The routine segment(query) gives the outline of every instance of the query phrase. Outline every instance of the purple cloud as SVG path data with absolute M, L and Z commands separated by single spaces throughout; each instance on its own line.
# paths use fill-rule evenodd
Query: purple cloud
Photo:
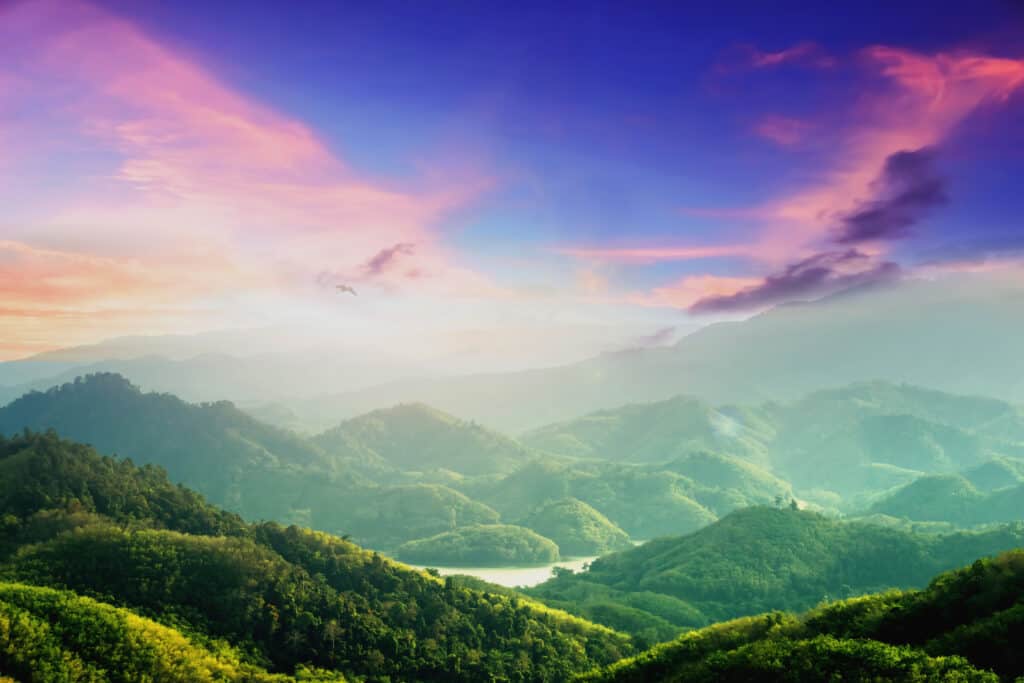
M 415 254 L 416 245 L 413 243 L 398 243 L 390 247 L 383 249 L 363 265 L 363 269 L 364 277 L 369 278 L 379 275 L 387 271 L 397 261 L 399 256 Z
M 892 262 L 877 262 L 869 256 L 855 249 L 819 253 L 786 267 L 782 272 L 768 276 L 759 284 L 732 294 L 711 296 L 700 299 L 689 307 L 689 313 L 697 314 L 745 311 L 784 302 L 794 298 L 822 296 L 861 285 L 890 280 L 899 276 L 900 267 Z
M 875 185 L 879 198 L 863 204 L 856 210 L 842 218 L 835 241 L 839 244 L 850 245 L 873 241 L 887 241 L 908 237 L 912 226 L 920 220 L 927 211 L 948 201 L 946 182 L 936 169 L 934 149 L 925 147 L 914 151 L 900 151 L 889 156 Z

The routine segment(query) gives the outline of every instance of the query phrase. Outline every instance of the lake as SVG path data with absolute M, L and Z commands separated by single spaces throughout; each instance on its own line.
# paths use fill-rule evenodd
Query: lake
M 567 568 L 577 572 L 582 571 L 584 565 L 593 561 L 597 557 L 585 557 L 565 560 L 538 566 L 520 567 L 434 567 L 443 576 L 458 574 L 473 576 L 488 582 L 508 587 L 528 587 L 537 585 L 551 578 L 553 568 L 558 567 Z M 410 565 L 422 570 L 427 567 L 416 565 Z

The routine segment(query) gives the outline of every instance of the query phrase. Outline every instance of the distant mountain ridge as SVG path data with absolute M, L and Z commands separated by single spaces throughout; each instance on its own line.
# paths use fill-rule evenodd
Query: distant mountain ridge
M 606 354 L 574 364 L 526 371 L 395 382 L 368 389 L 288 403 L 301 417 L 314 425 L 401 402 L 419 401 L 502 430 L 520 432 L 625 404 L 664 400 L 680 394 L 694 396 L 714 405 L 796 399 L 817 390 L 875 379 L 930 387 L 952 393 L 989 396 L 1024 403 L 1024 374 L 1007 370 L 1020 367 L 1019 341 L 1024 338 L 1024 282 L 999 277 L 966 274 L 934 280 L 911 280 L 838 295 L 808 303 L 782 305 L 743 321 L 712 324 L 686 336 L 671 347 L 632 350 Z

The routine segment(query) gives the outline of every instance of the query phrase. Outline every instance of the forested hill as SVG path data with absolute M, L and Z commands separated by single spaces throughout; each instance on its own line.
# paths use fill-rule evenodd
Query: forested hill
M 471 475 L 511 471 L 526 462 L 531 455 L 530 451 L 511 438 L 422 404 L 403 404 L 387 409 L 377 410 L 348 420 L 316 437 L 315 441 L 327 452 L 332 452 L 353 441 L 371 449 L 394 467 L 403 470 L 419 471 L 445 469 Z
M 780 613 L 745 618 L 686 633 L 677 640 L 577 679 L 591 683 L 644 683 L 652 680 L 667 683 L 716 683 L 720 681 L 812 681 L 826 680 L 926 682 L 945 681 L 989 683 L 1020 681 L 1024 673 L 1024 653 L 1019 646 L 1024 634 L 1024 550 L 1015 550 L 994 558 L 975 561 L 969 567 L 937 576 L 924 591 L 895 591 L 823 605 L 799 617 Z
M 736 511 L 721 520 L 688 536 L 657 539 L 637 548 L 595 559 L 588 572 L 574 575 L 567 572 L 529 591 L 532 596 L 597 621 L 653 639 L 664 638 L 674 628 L 691 627 L 764 611 L 809 609 L 822 600 L 853 596 L 886 589 L 921 587 L 935 574 L 967 563 L 977 558 L 1024 545 L 1024 524 L 1018 523 L 981 532 L 964 532 L 943 536 L 919 534 L 868 524 L 835 520 L 807 511 L 761 507 Z
M 205 503 L 199 496 L 169 482 L 160 470 L 117 461 L 49 433 L 0 438 L 0 576 L 6 581 L 73 591 L 78 596 L 93 597 L 175 627 L 198 646 L 228 647 L 256 669 L 291 674 L 305 664 L 369 680 L 477 681 L 484 680 L 557 681 L 632 653 L 628 638 L 518 597 L 470 590 L 389 561 L 337 537 L 273 523 L 250 525 Z M 43 648 L 57 636 L 42 627 L 14 633 L 14 649 Z M 26 677 L 47 680 L 45 672 Z
M 217 680 L 238 683 L 290 683 L 298 680 L 345 682 L 342 673 L 298 667 L 294 676 L 271 674 L 257 666 L 244 661 L 244 656 L 233 648 L 221 644 L 213 648 L 204 647 L 178 630 L 139 616 L 128 609 L 119 608 L 67 591 L 0 582 L 0 683 L 14 683 L 15 679 L 2 676 L 8 674 L 22 681 L 100 681 L 114 683 L 137 683 L 141 681 L 160 681 L 168 683 L 212 683 Z
M 166 468 L 173 480 L 198 485 L 202 493 L 221 503 L 237 502 L 241 496 L 242 480 L 256 472 L 272 471 L 284 467 L 327 467 L 322 451 L 298 436 L 257 421 L 227 402 L 189 404 L 169 394 L 143 393 L 119 374 L 95 374 L 40 392 L 29 393 L 0 409 L 0 434 L 14 434 L 26 428 L 36 430 L 55 429 L 62 435 L 93 446 L 103 453 L 119 455 Z

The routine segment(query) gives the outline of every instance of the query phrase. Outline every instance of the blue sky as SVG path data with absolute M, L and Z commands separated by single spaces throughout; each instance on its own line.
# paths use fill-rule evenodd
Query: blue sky
M 465 307 L 463 324 L 472 324 L 474 306 L 522 311 L 592 311 L 593 320 L 702 321 L 709 315 L 744 315 L 791 298 L 814 297 L 874 279 L 1015 264 L 1020 254 L 1024 200 L 1014 185 L 1024 168 L 1024 7 L 1009 0 L 965 3 L 518 3 L 156 2 L 112 0 L 73 3 L 62 13 L 46 0 L 20 0 L 0 8 L 0 34 L 9 31 L 0 83 L 15 83 L 0 100 L 0 130 L 9 132 L 8 186 L 33 199 L 7 245 L 9 262 L 53 286 L 8 292 L 21 322 L 31 316 L 36 331 L 6 355 L 41 349 L 63 328 L 47 322 L 90 311 L 106 314 L 119 331 L 243 322 L 256 310 L 305 308 L 317 283 L 355 282 L 392 306 Z M 135 266 L 174 280 L 182 270 L 210 274 L 169 298 L 166 283 L 140 277 Z M 97 300 L 46 274 L 66 271 L 68 261 L 81 265 L 87 289 L 115 292 Z M 158 236 L 175 258 L 125 246 L 135 230 Z M 90 283 L 89 259 L 108 259 L 125 274 Z M 273 285 L 233 292 L 217 274 L 225 271 Z M 119 58 L 106 57 L 104 42 L 118 45 Z M 379 269 L 367 266 L 383 253 L 393 254 Z M 872 224 L 851 238 L 852 224 Z M 156 307 L 150 289 L 164 293 Z M 45 59 L 30 59 L 39 44 Z

